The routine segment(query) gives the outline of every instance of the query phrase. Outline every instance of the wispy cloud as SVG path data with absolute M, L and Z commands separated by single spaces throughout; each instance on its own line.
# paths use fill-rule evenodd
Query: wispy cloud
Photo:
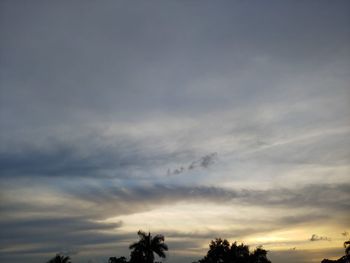
M 315 234 L 313 234 L 310 239 L 310 241 L 330 241 L 332 240 L 328 237 L 324 236 L 319 236 Z
M 185 166 L 182 166 L 173 170 L 168 169 L 167 174 L 168 175 L 177 175 L 185 172 L 188 171 L 200 168 L 208 168 L 208 167 L 213 165 L 217 160 L 217 155 L 219 155 L 215 152 L 204 156 L 197 160 L 193 161 L 188 165 L 184 167 Z

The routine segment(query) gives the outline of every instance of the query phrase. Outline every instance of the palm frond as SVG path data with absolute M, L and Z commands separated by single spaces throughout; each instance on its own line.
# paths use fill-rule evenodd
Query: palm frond
M 154 248 L 153 250 L 158 256 L 162 258 L 166 258 L 166 255 L 163 249 L 159 247 L 158 248 Z

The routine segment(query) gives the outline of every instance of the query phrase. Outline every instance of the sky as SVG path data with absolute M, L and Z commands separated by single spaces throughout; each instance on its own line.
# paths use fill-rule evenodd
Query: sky
M 23 1 L 1 0 L 0 5 L 0 233 L 0 262 L 45 262 L 57 253 L 69 254 L 74 263 L 104 263 L 112 256 L 129 256 L 129 244 L 137 240 L 137 230 L 164 235 L 169 248 L 167 263 L 191 262 L 204 257 L 211 239 L 219 237 L 248 244 L 252 249 L 262 244 L 273 263 L 318 263 L 324 258 L 338 258 L 344 254 L 343 242 L 349 238 L 350 223 L 350 1 L 196 1 L 155 1 Z

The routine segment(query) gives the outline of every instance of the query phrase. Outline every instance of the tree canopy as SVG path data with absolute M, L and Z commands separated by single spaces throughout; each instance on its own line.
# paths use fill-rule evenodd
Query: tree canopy
M 194 263 L 272 263 L 267 257 L 267 250 L 263 249 L 262 247 L 258 247 L 252 252 L 249 251 L 249 247 L 243 243 L 239 245 L 235 242 L 231 244 L 225 239 L 217 238 L 211 241 L 209 245 L 209 249 L 206 256 L 202 259 Z
M 72 263 L 70 262 L 70 258 L 69 256 L 65 256 L 58 254 L 56 254 L 56 256 L 49 260 L 47 263 Z
M 108 261 L 108 263 L 127 263 L 127 261 L 125 257 L 118 257 L 120 258 L 114 257 L 110 257 Z

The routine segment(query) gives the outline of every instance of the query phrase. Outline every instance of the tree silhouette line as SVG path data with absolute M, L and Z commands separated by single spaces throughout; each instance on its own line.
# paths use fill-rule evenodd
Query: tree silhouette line
M 322 262 L 320 263 L 350 263 L 350 240 L 344 242 L 345 254 L 345 255 L 340 258 L 336 260 L 332 260 L 326 259 L 322 260 Z
M 191 263 L 272 263 L 267 257 L 268 251 L 259 246 L 252 252 L 249 250 L 249 246 L 242 243 L 238 244 L 235 242 L 231 244 L 226 239 L 216 238 L 210 242 L 207 254 L 201 259 Z M 139 237 L 138 241 L 131 244 L 128 248 L 131 250 L 129 262 L 125 257 L 110 257 L 107 263 L 162 263 L 160 262 L 155 262 L 155 255 L 162 259 L 162 258 L 166 259 L 166 252 L 168 249 L 164 236 L 159 234 L 152 236 L 150 232 L 148 234 L 140 230 L 137 233 Z M 324 259 L 321 263 L 350 263 L 350 240 L 345 242 L 344 241 L 345 255 L 337 260 Z M 70 257 L 58 254 L 46 263 L 71 263 Z
M 258 247 L 252 252 L 249 251 L 249 247 L 243 243 L 239 245 L 235 242 L 231 244 L 225 239 L 217 238 L 211 241 L 209 245 L 209 249 L 206 256 L 198 261 L 192 263 L 272 263 L 267 257 L 268 251 L 264 249 L 260 246 Z

